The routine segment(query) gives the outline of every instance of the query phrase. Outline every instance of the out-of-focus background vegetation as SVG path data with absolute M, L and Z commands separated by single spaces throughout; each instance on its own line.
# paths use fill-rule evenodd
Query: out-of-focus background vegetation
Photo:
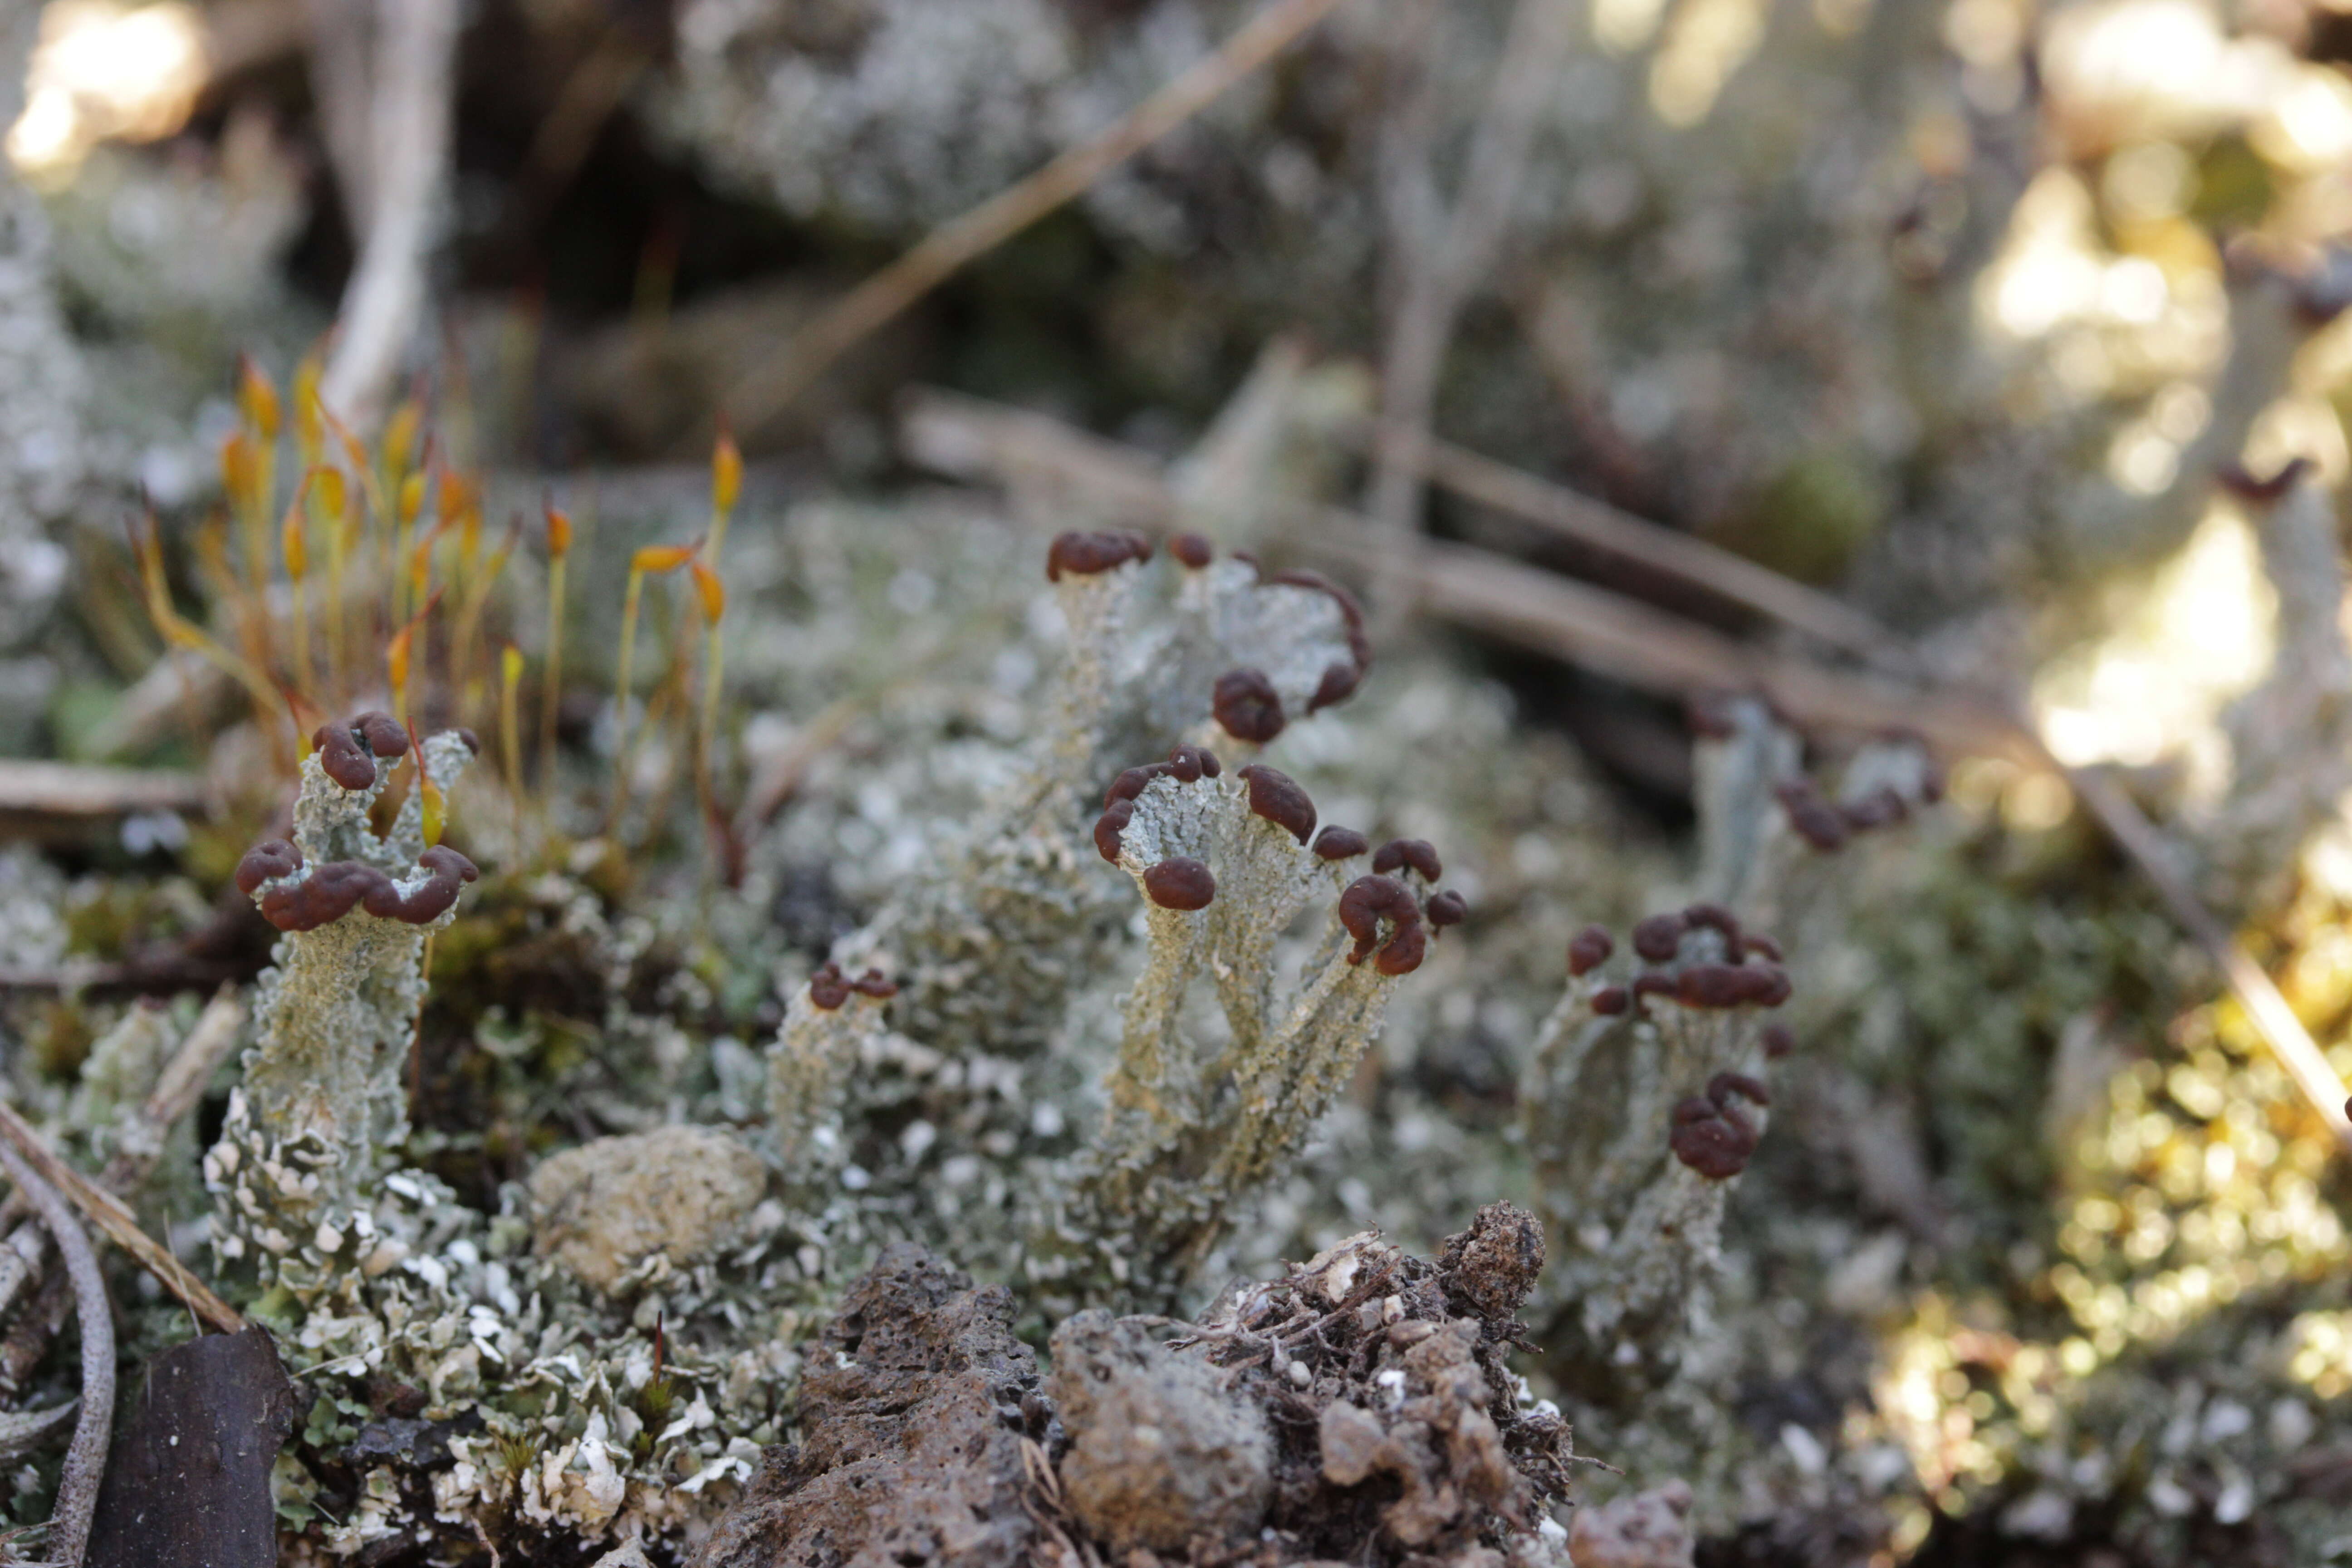
M 238 364 L 291 390 L 306 360 L 363 444 L 414 402 L 492 536 L 518 516 L 520 568 L 540 570 L 548 497 L 581 521 L 570 688 L 545 731 L 582 756 L 612 747 L 611 655 L 628 544 L 694 537 L 720 431 L 749 458 L 719 789 L 792 945 L 819 952 L 889 863 L 850 700 L 901 701 L 959 658 L 1018 689 L 1019 599 L 967 512 L 1029 530 L 1171 518 L 1349 577 L 1391 650 L 1451 673 L 1366 694 L 1383 736 L 1513 748 L 1430 765 L 1503 909 L 1522 898 L 1546 943 L 1591 913 L 1633 914 L 1689 822 L 1688 698 L 1757 683 L 1822 743 L 1907 724 L 1951 767 L 1952 818 L 1865 889 L 1814 1024 L 1839 1056 L 1776 1126 L 1793 1206 L 1734 1292 L 1759 1313 L 1798 1298 L 1734 1412 L 1748 1448 L 1709 1483 L 1713 1562 L 2352 1562 L 2352 1256 L 2333 1107 L 2281 1070 L 2273 992 L 2224 987 L 2218 955 L 2274 977 L 2327 1073 L 2351 1071 L 2352 705 L 2336 545 L 2352 447 L 2352 8 L 2325 0 L 5 0 L 0 57 L 0 753 L 90 770 L 0 780 L 0 877 L 13 1059 L 91 1033 L 58 1001 L 89 982 L 166 990 L 252 971 L 251 950 L 126 969 L 143 939 L 190 931 L 284 785 L 274 718 L 159 634 L 141 588 L 146 550 L 191 617 L 228 616 L 205 530 L 237 495 L 222 450 L 256 416 Z M 1389 1069 L 1474 1129 L 1504 1125 L 1514 1025 L 1467 991 L 1402 1022 Z M 1059 159 L 1079 158 L 1272 16 L 1293 27 L 1265 58 L 978 245 L 968 216 Z M 1427 1129 L 1386 1102 L 1316 1156 L 1323 1192 Z M 1694 1462 L 1633 1419 L 1596 1451 Z M 1306 1198 L 1266 1226 L 1274 1248 L 1321 1223 Z M 2290 506 L 2326 518 L 2318 547 L 2270 523 Z M 496 681 L 439 700 L 488 724 Z M 691 827 L 653 847 L 703 866 Z M 1365 1195 L 1347 1216 L 1414 1228 Z

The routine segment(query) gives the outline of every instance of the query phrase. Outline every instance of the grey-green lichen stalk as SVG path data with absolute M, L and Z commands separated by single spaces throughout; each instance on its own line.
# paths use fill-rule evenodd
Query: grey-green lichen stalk
M 369 1235 L 368 1199 L 406 1131 L 405 1065 L 425 989 L 421 959 L 427 934 L 453 919 L 458 889 L 477 873 L 456 850 L 425 842 L 426 786 L 444 798 L 474 752 L 470 735 L 438 733 L 415 747 L 423 776 L 384 835 L 371 828 L 370 813 L 410 740 L 404 727 L 381 713 L 320 731 L 303 766 L 291 844 L 272 839 L 247 854 L 236 881 L 283 934 L 255 1000 L 255 1037 L 220 1140 L 205 1159 L 205 1177 L 221 1199 L 217 1243 L 224 1258 L 252 1258 L 264 1280 L 304 1290 L 326 1282 L 297 1260 L 303 1252 L 338 1258 L 349 1248 L 365 1268 L 389 1265 Z
M 1901 822 L 1938 796 L 1941 783 L 1921 746 L 1902 737 L 1870 742 L 1855 750 L 1833 789 L 1824 790 L 1801 770 L 1802 744 L 1758 700 L 1738 698 L 1705 711 L 1695 763 L 1700 834 L 1699 902 L 1640 921 L 1630 935 L 1635 966 L 1625 968 L 1607 931 L 1590 926 L 1569 944 L 1569 988 L 1534 1040 L 1519 1092 L 1522 1128 L 1559 1255 L 1548 1293 L 1561 1304 L 1562 1355 L 1591 1387 L 1652 1388 L 1676 1374 L 1689 1337 L 1706 1322 L 1727 1197 L 1758 1147 L 1768 1118 L 1769 1064 L 1794 1048 L 1790 1028 L 1767 1018 L 1792 995 L 1781 940 L 1803 952 L 1840 874 L 1839 853 L 1852 838 Z
M 957 1041 L 1014 1057 L 1034 1054 L 1060 1021 L 1071 994 L 1089 981 L 1118 926 L 1119 907 L 1075 833 L 1100 781 L 1127 761 L 1188 739 L 1250 751 L 1275 738 L 1289 721 L 1346 699 L 1370 660 L 1353 601 L 1312 574 L 1264 574 L 1242 557 L 1218 558 L 1197 535 L 1174 540 L 1162 570 L 1139 535 L 1067 533 L 1055 541 L 1046 566 L 1067 636 L 1064 668 L 1022 767 L 961 843 L 944 847 L 838 954 L 849 965 L 879 964 L 905 988 L 897 1014 L 919 1039 Z
M 1372 854 L 1362 834 L 1334 825 L 1316 833 L 1316 807 L 1293 779 L 1262 763 L 1228 773 L 1213 752 L 1186 744 L 1162 763 L 1126 770 L 1113 784 L 1095 832 L 1097 850 L 1131 877 L 1147 901 L 1148 962 L 1126 1002 L 1118 1062 L 1109 1077 L 1107 1119 L 1082 1184 L 1078 1208 L 1108 1247 L 1115 1276 L 1162 1289 L 1181 1285 L 1242 1202 L 1285 1165 L 1378 1035 L 1388 998 L 1400 978 L 1420 966 L 1433 935 L 1465 913 L 1460 895 L 1433 891 L 1443 869 L 1433 847 L 1419 841 L 1396 840 Z M 1317 894 L 1334 895 L 1333 907 L 1292 991 L 1279 989 L 1280 942 Z M 1195 981 L 1213 986 L 1225 1030 L 1213 1044 L 1187 1037 L 1184 1026 Z M 1352 874 L 1369 854 L 1369 874 Z

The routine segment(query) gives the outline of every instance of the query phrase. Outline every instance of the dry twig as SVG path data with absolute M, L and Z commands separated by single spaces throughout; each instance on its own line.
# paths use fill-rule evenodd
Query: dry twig
M 837 742 L 857 715 L 877 703 L 877 697 L 841 697 L 824 709 L 770 761 L 753 780 L 733 826 L 739 839 L 748 840 L 770 822 L 797 790 L 813 762 Z
M 13 1108 L 0 1103 L 0 1137 L 42 1178 L 66 1195 L 95 1226 L 181 1299 L 200 1317 L 226 1332 L 241 1332 L 247 1324 L 242 1316 L 217 1297 L 166 1248 L 147 1236 L 121 1201 L 93 1184 L 57 1156 Z
M 1374 613 L 1389 622 L 1410 609 L 1412 536 L 1419 531 L 1435 395 L 1457 318 L 1477 280 L 1490 269 L 1505 237 L 1539 121 L 1574 39 L 1580 8 L 1560 0 L 1518 0 L 1476 127 L 1459 197 L 1449 213 L 1436 214 L 1427 134 L 1410 138 L 1391 177 L 1404 188 L 1393 201 L 1391 237 L 1402 280 L 1381 367 L 1382 420 L 1375 440 L 1375 467 L 1367 508 L 1386 551 L 1375 576 Z
M 56 762 L 0 759 L 0 837 L 19 833 L 39 836 L 46 830 L 85 826 L 95 819 L 161 812 L 196 815 L 206 804 L 203 781 L 193 773 L 165 771 L 144 771 Z
M 94 1251 L 64 1197 L 33 1168 L 31 1157 L 0 1144 L 0 1167 L 37 1210 L 60 1251 L 75 1296 L 81 1337 L 81 1407 L 55 1500 L 47 1549 L 47 1561 L 63 1568 L 80 1568 L 105 1468 L 114 1408 L 116 1350 L 110 1304 Z
M 742 376 L 726 402 L 732 428 L 749 434 L 774 417 L 848 348 L 896 317 L 966 264 L 1084 193 L 1105 174 L 1173 131 L 1305 34 L 1340 2 L 1337 0 L 1273 0 L 1216 50 L 1179 75 L 1093 141 L 1062 153 L 1034 173 L 934 230 L 909 250 L 843 296 L 798 333 L 782 354 Z
M 368 71 L 368 149 L 362 250 L 341 304 L 336 344 L 321 381 L 320 399 L 356 427 L 371 427 L 383 409 L 427 304 L 427 271 L 451 159 L 454 58 L 458 26 L 457 0 L 380 0 Z M 338 93 L 355 90 L 353 79 L 341 66 L 331 77 Z M 324 6 L 348 26 L 350 5 Z M 331 105 L 329 124 L 347 110 Z M 328 37 L 321 15 L 321 48 Z
M 1429 479 L 1465 499 L 1524 521 L 1561 537 L 1644 566 L 1748 607 L 1819 641 L 1900 670 L 1911 667 L 1910 650 L 1889 629 L 1847 604 L 1722 548 L 1449 443 L 1432 438 L 1427 444 Z

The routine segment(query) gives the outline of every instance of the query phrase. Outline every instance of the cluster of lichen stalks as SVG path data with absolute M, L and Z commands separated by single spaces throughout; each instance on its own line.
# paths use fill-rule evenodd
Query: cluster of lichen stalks
M 427 933 L 448 920 L 472 864 L 437 842 L 446 795 L 474 748 L 455 731 L 419 740 L 381 713 L 320 729 L 303 769 L 293 840 L 257 846 L 237 879 L 284 934 L 257 1004 L 257 1037 L 205 1174 L 218 1197 L 215 1242 L 279 1327 L 338 1364 L 415 1382 L 436 1419 L 475 1410 L 488 1428 L 434 1485 L 440 1519 L 568 1530 L 584 1537 L 683 1526 L 709 1480 L 749 1479 L 751 1455 L 786 1431 L 798 1355 L 766 1338 L 777 1300 L 821 1310 L 879 1247 L 899 1238 L 971 1247 L 1028 1280 L 1049 1313 L 1088 1302 L 1176 1306 L 1255 1198 L 1286 1169 L 1379 1034 L 1391 994 L 1467 910 L 1430 844 L 1323 824 L 1303 787 L 1254 755 L 1300 714 L 1347 697 L 1367 666 L 1356 607 L 1336 586 L 1178 540 L 1159 617 L 1146 591 L 1155 552 L 1135 535 L 1066 534 L 1047 560 L 1071 643 L 1060 689 L 1020 776 L 793 997 L 768 1055 L 768 1126 L 753 1140 L 698 1127 L 597 1140 L 541 1164 L 528 1213 L 473 1215 L 425 1174 L 391 1169 L 406 1134 L 405 1065 L 423 999 Z M 1595 929 L 1570 949 L 1570 990 L 1532 1050 L 1529 1144 L 1554 1231 L 1573 1233 L 1559 1279 L 1603 1363 L 1668 1375 L 1715 1247 L 1724 1193 L 1762 1136 L 1765 1060 L 1787 1048 L 1787 1032 L 1759 1025 L 1790 994 L 1778 949 L 1714 902 L 1637 928 L 1638 973 L 1611 982 L 1612 942 Z M 1089 811 L 1094 849 L 1140 889 L 1146 951 L 1099 1086 L 1100 1126 L 1074 1156 L 1031 1161 L 1034 1118 L 990 1152 L 1034 1178 L 993 1215 L 935 1206 L 923 1170 L 854 1168 L 876 1068 L 922 1053 L 1000 1051 L 1013 1073 L 1052 1070 L 1034 1042 L 1121 930 L 1083 852 Z M 1752 822 L 1727 885 L 1750 887 L 1790 842 L 1818 847 L 1795 792 L 1741 794 Z M 645 1291 L 658 1285 L 675 1331 L 691 1322 L 701 1359 L 673 1351 L 662 1384 L 696 1391 L 688 1415 L 646 1406 Z M 1880 824 L 1902 796 L 1860 768 L 1843 805 L 1811 804 L 1853 829 Z M 603 1213 L 658 1205 L 686 1184 L 694 1200 L 625 1250 Z M 370 814 L 403 752 L 416 760 L 416 784 L 383 835 Z M 1165 762 L 1124 768 L 1087 804 L 1118 749 L 1174 735 Z M 1781 758 L 1789 737 L 1765 721 L 1718 745 Z M 393 1486 L 369 1529 L 404 1518 Z

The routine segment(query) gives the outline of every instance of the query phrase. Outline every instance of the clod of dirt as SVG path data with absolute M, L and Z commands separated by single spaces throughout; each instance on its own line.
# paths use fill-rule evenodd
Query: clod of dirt
M 1689 1486 L 1678 1479 L 1654 1489 L 1622 1498 L 1598 1507 L 1580 1510 L 1569 1531 L 1569 1546 L 1577 1568 L 1692 1568 L 1695 1545 L 1687 1520 L 1694 1498 Z
M 1481 1210 L 1469 1229 L 1447 1239 L 1439 1260 L 1440 1276 L 1449 1304 L 1462 1313 L 1490 1322 L 1506 1322 L 1532 1292 L 1547 1257 L 1541 1226 L 1534 1215 L 1509 1204 L 1495 1204 Z
M 1459 1319 L 1433 1326 L 1413 1319 L 1400 1326 L 1429 1331 L 1412 1338 L 1401 1354 L 1382 1354 L 1383 1372 L 1402 1371 L 1374 1407 L 1339 1400 L 1324 1407 L 1318 1426 L 1324 1479 L 1342 1488 L 1356 1488 L 1380 1475 L 1392 1477 L 1400 1495 L 1380 1511 L 1385 1533 L 1407 1546 L 1428 1545 L 1481 1510 L 1525 1514 L 1524 1500 L 1515 1495 L 1520 1479 L 1510 1464 L 1497 1426 L 1485 1408 L 1492 1396 L 1475 1359 L 1478 1325 Z M 1391 1352 L 1402 1336 L 1391 1335 Z
M 1272 1493 L 1272 1447 L 1264 1415 L 1228 1389 L 1228 1379 L 1198 1355 L 1171 1352 L 1145 1324 L 1091 1310 L 1064 1321 L 1051 1338 L 1054 1370 L 1047 1388 L 1071 1441 L 1058 1470 L 1062 1495 L 1075 1521 L 1121 1555 L 1139 1546 L 1172 1552 L 1199 1536 L 1224 1544 L 1255 1532 Z
M 693 1568 L 884 1568 L 909 1563 L 951 1568 L 1009 1568 L 1033 1561 L 1040 1532 L 1024 1502 L 1024 1427 L 1047 1420 L 1034 1355 L 1011 1331 L 1013 1299 L 1003 1286 L 982 1288 L 919 1246 L 893 1245 L 852 1288 L 809 1357 L 799 1402 L 803 1444 L 771 1448 L 746 1495 L 722 1517 L 692 1561 Z
M 1190 1563 L 1305 1564 L 1338 1561 L 1380 1568 L 1565 1567 L 1564 1533 L 1544 1510 L 1565 1489 L 1569 1433 L 1555 1410 L 1522 1406 L 1504 1357 L 1521 1331 L 1513 1316 L 1542 1268 L 1541 1229 L 1527 1213 L 1501 1203 L 1486 1208 L 1432 1265 L 1367 1232 L 1333 1247 L 1279 1279 L 1230 1290 L 1197 1328 L 1164 1345 L 1140 1326 L 1083 1314 L 1055 1336 L 1055 1386 L 1071 1447 L 1059 1456 L 1060 1530 L 1088 1542 L 1104 1560 L 1144 1564 L 1180 1549 Z M 1254 1407 L 1271 1438 L 1272 1499 L 1244 1512 L 1230 1485 L 1213 1488 L 1176 1448 L 1199 1443 L 1211 1394 L 1223 1408 Z M 1194 1425 L 1174 1436 L 1171 1406 Z M 1245 1522 L 1258 1523 L 1255 1541 L 1236 1539 Z M 1171 1394 L 1177 1378 L 1203 1394 Z M 1129 1459 L 1154 1447 L 1169 1457 Z
M 727 1135 L 705 1127 L 667 1126 L 644 1133 L 599 1139 L 549 1159 L 531 1174 L 530 1187 L 535 1247 L 598 1289 L 608 1289 L 655 1251 L 665 1252 L 674 1266 L 692 1263 L 721 1247 L 763 1195 L 768 1173 L 758 1156 Z

